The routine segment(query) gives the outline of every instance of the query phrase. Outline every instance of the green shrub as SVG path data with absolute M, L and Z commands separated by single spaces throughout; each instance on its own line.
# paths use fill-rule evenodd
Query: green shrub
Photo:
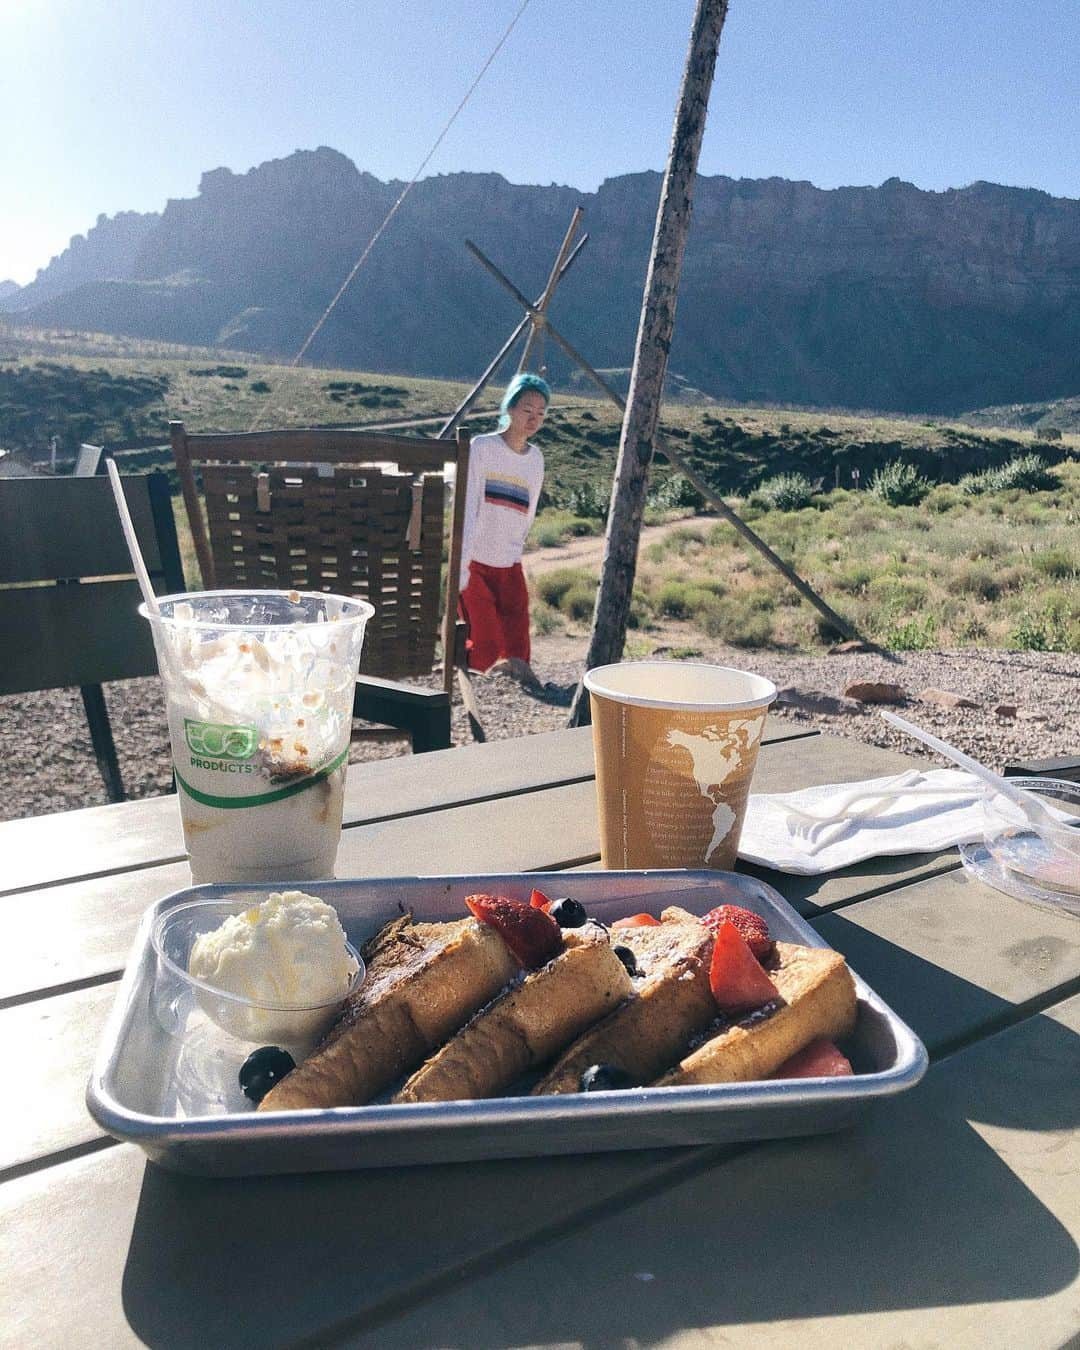
M 1058 476 L 1050 470 L 1045 460 L 1037 454 L 1031 453 L 1015 458 L 996 471 L 998 490 L 1018 489 L 1028 491 L 1036 491 L 1054 488 L 1058 483 Z
M 271 386 L 264 380 L 251 381 L 249 387 L 252 393 L 263 394 L 269 394 L 271 391 Z
M 957 627 L 956 632 L 957 637 L 963 642 L 974 643 L 980 643 L 988 637 L 989 631 L 987 624 L 977 615 L 969 615 L 963 619 Z
M 963 495 L 959 489 L 958 485 L 948 484 L 938 484 L 929 492 L 924 503 L 927 509 L 937 514 L 944 514 L 961 505 L 963 501 Z
M 722 636 L 732 646 L 748 649 L 760 648 L 768 645 L 773 635 L 773 624 L 768 614 L 757 609 L 729 611 L 727 625 L 718 636 Z
M 635 589 L 631 598 L 631 604 L 628 619 L 628 625 L 630 629 L 647 631 L 653 627 L 653 617 L 650 605 L 643 593 Z
M 536 547 L 549 548 L 562 546 L 571 538 L 599 534 L 600 522 L 573 515 L 563 510 L 555 509 L 543 513 L 536 518 L 529 536 L 530 543 Z
M 831 577 L 832 584 L 839 590 L 851 594 L 864 594 L 875 576 L 875 570 L 867 564 L 855 562 L 848 565 Z
M 562 617 L 558 611 L 549 605 L 541 603 L 533 606 L 530 614 L 532 630 L 538 635 L 545 636 L 562 630 L 563 626 Z
M 869 486 L 869 491 L 880 500 L 891 506 L 918 505 L 930 490 L 932 484 L 912 465 L 899 460 L 888 463 L 876 471 Z
M 647 497 L 647 504 L 658 510 L 674 510 L 687 509 L 697 512 L 705 506 L 705 498 L 683 474 L 672 474 L 655 488 Z
M 596 582 L 577 581 L 562 596 L 560 609 L 572 619 L 576 621 L 583 621 L 591 619 L 595 607 L 596 589 Z
M 883 646 L 890 650 L 925 650 L 933 648 L 936 642 L 937 628 L 935 617 L 927 615 L 920 619 L 913 619 L 886 627 L 880 634 L 880 640 Z
M 751 499 L 760 501 L 769 509 L 788 511 L 798 510 L 809 505 L 813 496 L 813 486 L 808 478 L 801 473 L 788 473 L 775 476 L 764 481 L 755 489 Z
M 678 578 L 668 578 L 661 583 L 651 596 L 654 612 L 665 617 L 680 619 L 692 619 L 711 606 L 723 592 L 723 584 L 697 581 Z
M 958 484 L 959 489 L 967 495 L 973 496 L 1010 490 L 1036 491 L 1055 488 L 1060 480 L 1041 456 L 1031 453 L 1013 459 L 1006 464 L 962 477 Z
M 978 536 L 967 545 L 966 552 L 967 557 L 973 560 L 997 558 L 1009 550 L 1010 544 L 999 534 L 987 534 Z
M 653 610 L 661 616 L 677 619 L 689 619 L 694 611 L 693 590 L 689 583 L 681 580 L 669 579 L 662 583 L 652 596 Z
M 967 496 L 978 496 L 990 490 L 988 476 L 991 471 L 965 474 L 959 478 L 957 485 L 958 491 Z
M 1001 595 L 1003 588 L 996 571 L 984 563 L 972 562 L 957 569 L 946 581 L 946 587 L 952 594 L 972 596 L 985 601 L 993 601 Z
M 1032 559 L 1034 567 L 1045 576 L 1058 580 L 1065 580 L 1075 576 L 1080 569 L 1080 562 L 1064 548 L 1052 548 L 1040 553 L 1035 554 Z
M 698 526 L 680 525 L 670 530 L 664 537 L 648 547 L 647 556 L 653 561 L 661 561 L 668 556 L 682 557 L 699 553 L 706 543 L 704 532 Z
M 1045 611 L 1041 614 L 1021 617 L 1008 636 L 1008 647 L 1017 650 L 1063 652 L 1069 650 L 1071 645 L 1065 619 L 1059 614 Z
M 610 493 L 592 481 L 572 486 L 567 493 L 563 503 L 573 514 L 587 519 L 606 520 L 610 503 Z
M 544 573 L 537 577 L 533 584 L 537 597 L 544 603 L 555 608 L 562 608 L 563 599 L 570 590 L 576 586 L 595 586 L 595 582 L 588 573 L 581 569 L 569 568 L 560 568 Z
M 918 611 L 927 600 L 928 592 L 926 583 L 920 578 L 894 574 L 876 575 L 867 588 L 867 592 L 884 611 L 891 613 Z

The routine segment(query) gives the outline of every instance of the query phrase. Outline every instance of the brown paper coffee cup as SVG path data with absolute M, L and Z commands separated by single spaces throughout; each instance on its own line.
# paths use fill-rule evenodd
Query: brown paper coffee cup
M 602 862 L 607 869 L 733 868 L 751 781 L 767 711 L 777 692 L 773 684 L 761 676 L 711 664 L 657 662 L 629 662 L 597 668 L 584 675 L 591 702 Z

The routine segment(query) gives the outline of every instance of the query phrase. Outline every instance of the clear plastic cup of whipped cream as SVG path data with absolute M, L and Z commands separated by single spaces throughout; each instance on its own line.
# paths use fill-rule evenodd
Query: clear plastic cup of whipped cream
M 365 601 L 321 593 L 240 590 L 189 593 L 158 598 L 158 615 L 139 608 L 151 625 L 165 696 L 180 813 L 194 883 L 315 880 L 332 877 L 340 838 L 344 789 L 355 686 L 365 626 L 374 611 Z

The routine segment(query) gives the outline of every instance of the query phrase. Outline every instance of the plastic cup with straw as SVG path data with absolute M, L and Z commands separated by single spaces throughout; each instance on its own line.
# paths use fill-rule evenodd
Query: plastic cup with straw
M 229 590 L 154 596 L 114 463 L 109 460 L 107 470 L 143 599 L 139 612 L 150 622 L 164 688 L 180 814 L 195 883 L 291 882 L 333 877 L 339 845 L 354 693 L 365 626 L 374 609 L 362 600 L 320 593 L 270 590 Z

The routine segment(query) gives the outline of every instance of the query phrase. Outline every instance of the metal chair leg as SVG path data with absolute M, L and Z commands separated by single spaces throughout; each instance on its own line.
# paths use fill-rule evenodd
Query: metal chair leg
M 109 718 L 101 684 L 80 686 L 80 690 L 89 726 L 94 754 L 105 785 L 109 802 L 116 803 L 126 800 Z

